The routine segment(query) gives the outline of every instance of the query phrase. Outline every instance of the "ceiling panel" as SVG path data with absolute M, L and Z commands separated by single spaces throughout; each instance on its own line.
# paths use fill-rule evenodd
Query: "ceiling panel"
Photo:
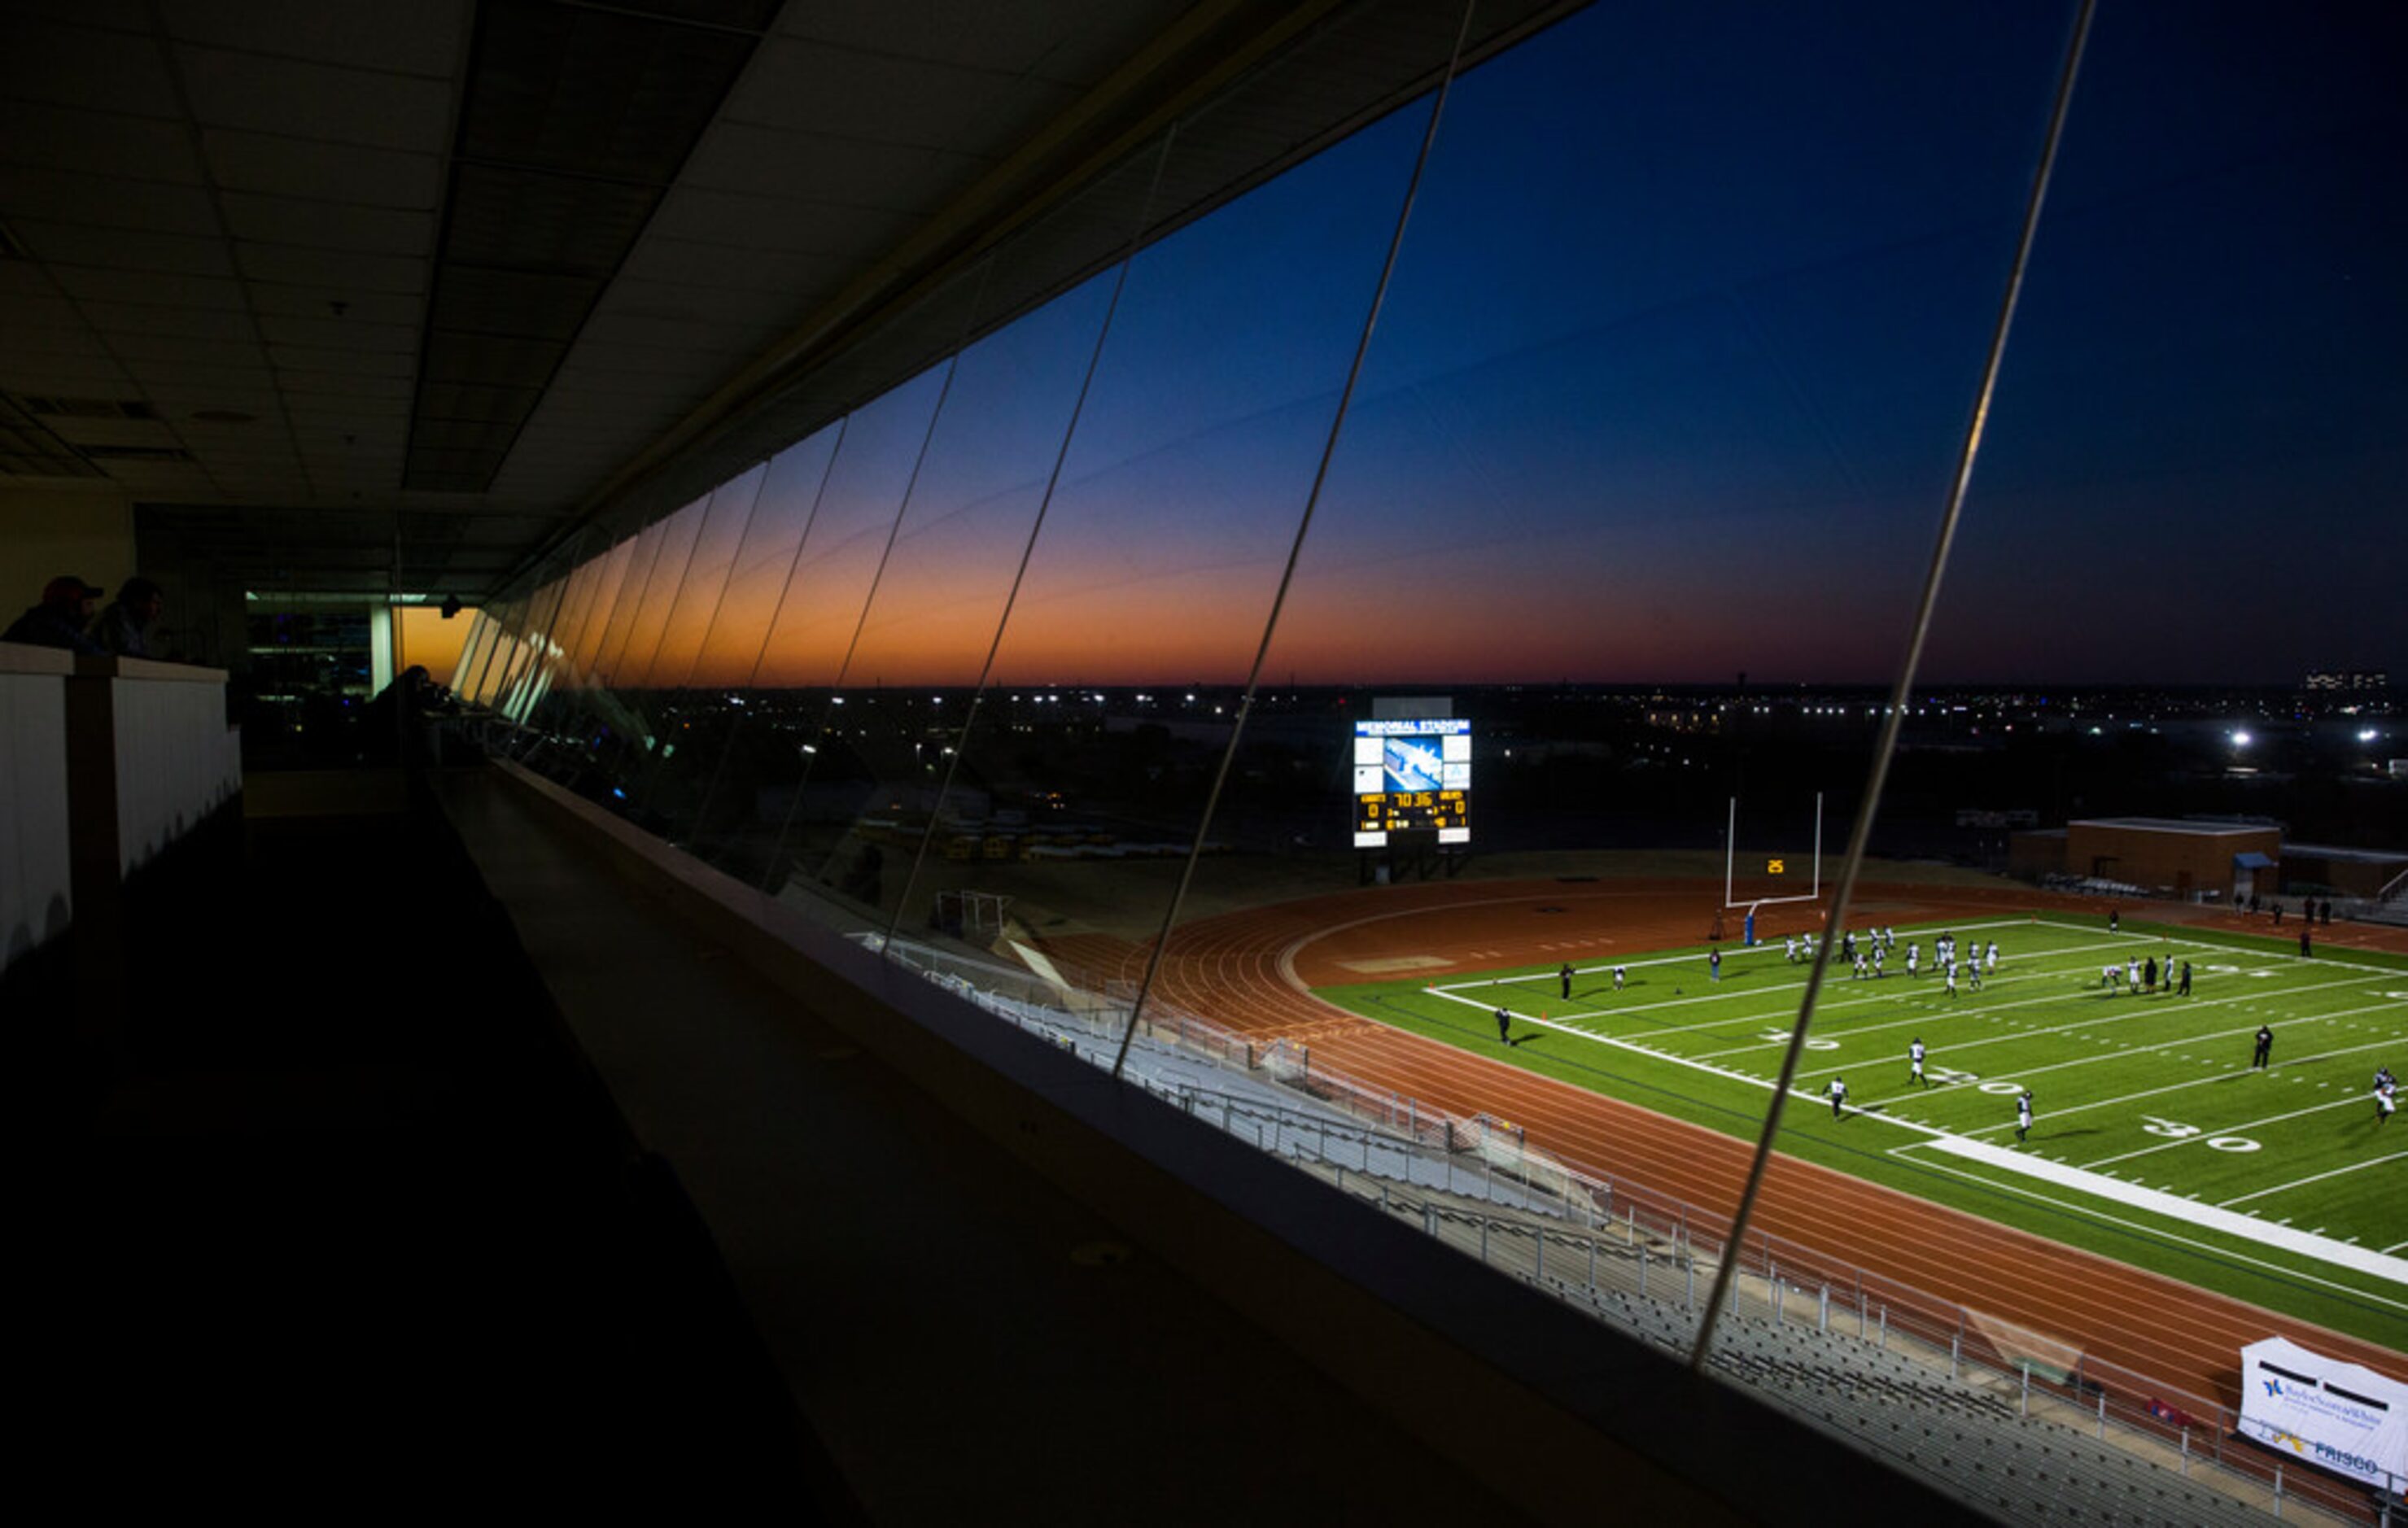
M 156 306 L 151 304 L 85 301 L 77 306 L 80 315 L 93 326 L 113 335 L 174 335 L 195 338 L 239 340 L 251 338 L 255 332 L 250 315 L 236 308 Z
M 54 266 L 83 266 L 231 278 L 235 273 L 222 238 L 119 228 L 108 228 L 11 217 L 10 227 L 33 256 Z
M 1076 101 L 1078 88 L 973 64 L 780 38 L 766 44 L 763 58 L 730 99 L 722 120 L 837 138 L 935 147 L 1016 141 Z
M 418 293 L 358 292 L 340 287 L 261 281 L 255 278 L 246 283 L 251 308 L 258 313 L 332 318 L 378 324 L 401 324 L 414 327 L 422 321 L 425 299 Z
M 188 126 L 182 122 L 76 109 L 12 97 L 0 101 L 0 162 L 61 171 L 200 184 L 204 179 Z
M 205 125 L 289 135 L 302 123 L 310 138 L 335 143 L 440 154 L 446 148 L 452 118 L 451 92 L 447 80 L 199 47 L 179 46 L 175 53 L 194 118 Z
M 442 289 L 436 299 L 429 325 L 437 332 L 535 336 L 566 341 L 574 336 L 605 286 L 601 279 L 570 275 L 454 264 L 446 271 Z
M 0 88 L 19 99 L 170 120 L 178 116 L 171 81 L 155 41 L 147 33 L 97 30 L 31 13 L 13 5 L 0 8 Z
M 409 324 L 367 322 L 355 317 L 336 318 L 330 315 L 262 312 L 254 319 L 258 334 L 271 344 L 348 350 L 364 352 L 415 354 L 418 346 L 419 331 Z
M 294 246 L 244 242 L 234 246 L 244 275 L 254 280 L 336 288 L 350 293 L 419 293 L 427 290 L 430 262 L 421 258 L 337 251 Z
M 442 180 L 439 156 L 226 129 L 203 129 L 202 145 L 216 183 L 226 190 L 264 193 L 331 202 L 411 209 L 435 207 Z
M 9 221 L 34 220 L 210 236 L 221 233 L 220 220 L 206 187 L 93 174 L 76 174 L 24 165 L 0 164 L 0 207 L 7 208 Z
M 112 353 L 131 366 L 138 368 L 149 363 L 187 364 L 208 367 L 257 366 L 265 364 L 263 350 L 254 340 L 235 338 L 205 338 L 152 334 L 126 334 L 113 336 L 109 343 Z
M 1086 85 L 1152 39 L 1184 7 L 1121 3 L 1117 0 L 1036 0 L 1001 6 L 987 0 L 918 0 L 911 7 L 911 46 L 930 58 Z M 896 7 L 888 0 L 815 0 L 814 4 L 789 6 L 781 15 L 777 29 L 786 36 L 867 50 L 893 49 L 896 44 Z
M 449 78 L 454 73 L 464 36 L 467 0 L 410 0 L 402 6 L 364 0 L 334 5 L 324 0 L 157 0 L 168 34 L 179 39 L 331 64 Z
M 907 215 L 929 206 L 931 199 L 989 168 L 994 161 L 950 150 L 913 145 L 826 137 L 723 121 L 715 124 L 696 151 L 684 179 L 694 186 L 820 203 L 834 210 L 859 208 Z
M 416 356 L 408 351 L 346 347 L 338 348 L 309 346 L 269 345 L 266 349 L 269 361 L 295 385 L 301 385 L 302 379 L 314 375 L 338 375 L 356 378 L 410 378 L 416 372 Z
M 459 165 L 453 178 L 445 251 L 452 261 L 492 266 L 534 266 L 604 278 L 616 268 L 621 253 L 641 230 L 658 198 L 657 186 L 591 179 L 492 164 Z
M 255 242 L 376 253 L 423 255 L 430 252 L 437 221 L 429 210 L 331 204 L 308 199 L 229 192 L 221 196 L 225 226 L 236 238 Z
M 648 237 L 698 241 L 737 250 L 817 254 L 848 261 L 864 250 L 885 249 L 909 234 L 918 223 L 910 214 L 865 208 L 839 209 L 790 198 L 703 187 L 687 179 L 671 193 L 648 229 Z

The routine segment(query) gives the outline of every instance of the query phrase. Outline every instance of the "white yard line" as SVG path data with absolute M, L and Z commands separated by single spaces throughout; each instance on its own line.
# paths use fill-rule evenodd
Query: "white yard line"
M 2393 1283 L 2408 1285 L 2408 1260 L 2287 1226 L 2269 1224 L 2258 1219 L 2053 1162 L 2036 1155 L 1953 1135 L 1942 1135 L 1929 1143 L 1930 1149 L 2143 1210 L 2376 1277 Z
M 2365 1107 L 2365 1101 L 2346 1097 L 2283 1114 L 2204 1129 L 2194 1135 L 2163 1139 L 2150 1146 L 2080 1164 L 2086 1171 L 2190 1144 L 2202 1144 L 2209 1138 L 2225 1135 L 2236 1135 L 2269 1125 L 2335 1108 Z
M 2371 1301 L 2399 1310 L 2408 1311 L 2408 1301 L 2397 1300 L 2360 1287 L 2341 1283 L 2293 1264 L 2273 1263 L 2219 1245 L 2200 1241 L 2157 1226 L 2130 1221 L 2091 1206 L 2079 1204 L 1982 1173 L 1962 1169 L 1924 1156 L 1914 1159 L 1922 1166 L 1997 1191 L 2004 1191 L 2073 1215 L 2128 1229 L 2138 1234 L 2189 1248 L 2215 1258 L 2246 1264 L 2286 1278 L 2303 1280 L 2357 1299 Z M 2408 1249 L 2408 1241 L 2384 1250 L 2385 1254 Z M 1916 1149 L 1911 1146 L 1898 1149 L 1899 1153 Z M 2260 1228 L 2260 1222 L 2251 1221 L 2252 1229 Z M 2264 1242 L 2265 1238 L 2252 1236 L 2253 1241 Z
M 2386 1156 L 2335 1169 L 2220 1202 L 2220 1208 L 2267 1195 L 2285 1192 L 2327 1178 L 2337 1177 L 2408 1157 L 2408 1150 L 2401 1150 Z M 2386 1252 L 2396 1249 L 2385 1249 Z

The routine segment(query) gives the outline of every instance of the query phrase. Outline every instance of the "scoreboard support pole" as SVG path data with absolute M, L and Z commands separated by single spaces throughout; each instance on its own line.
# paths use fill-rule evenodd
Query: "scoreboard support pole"
M 1379 849 L 1357 851 L 1357 885 L 1398 884 L 1407 879 L 1455 878 L 1470 856 L 1469 845 L 1440 844 L 1433 834 L 1395 834 L 1388 844 Z

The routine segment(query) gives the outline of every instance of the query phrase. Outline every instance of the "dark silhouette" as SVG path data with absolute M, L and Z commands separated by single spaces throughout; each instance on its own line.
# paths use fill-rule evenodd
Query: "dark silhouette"
M 122 656 L 149 658 L 161 656 L 151 650 L 149 634 L 165 609 L 165 596 L 161 585 L 146 578 L 135 577 L 122 583 L 116 599 L 102 610 L 91 632 L 93 638 L 103 649 Z
M 39 603 L 28 608 L 0 636 L 0 641 L 67 650 L 82 654 L 104 655 L 108 651 L 87 633 L 93 615 L 93 604 L 104 592 L 75 576 L 60 576 L 48 581 Z

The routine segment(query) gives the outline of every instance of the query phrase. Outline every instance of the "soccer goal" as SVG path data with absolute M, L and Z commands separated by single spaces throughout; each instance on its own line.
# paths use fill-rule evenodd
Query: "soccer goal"
M 1820 874 L 1823 840 L 1823 795 L 1816 793 L 1810 816 L 1798 808 L 1761 814 L 1748 822 L 1744 842 L 1740 798 L 1730 797 L 1726 833 L 1726 883 L 1723 911 L 1743 910 L 1752 934 L 1755 912 L 1761 907 L 1818 901 L 1821 895 Z

